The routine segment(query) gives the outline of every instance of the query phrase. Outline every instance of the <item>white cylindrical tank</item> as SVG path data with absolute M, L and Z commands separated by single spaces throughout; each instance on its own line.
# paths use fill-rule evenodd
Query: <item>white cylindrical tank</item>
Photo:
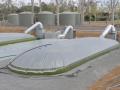
M 78 12 L 74 13 L 76 14 L 76 26 L 80 26 L 81 22 L 81 17 L 80 13 L 76 13 Z
M 59 21 L 60 19 L 60 25 L 70 25 L 75 26 L 76 22 L 76 16 L 74 12 L 63 12 L 61 13 L 59 19 L 60 17 Z
M 80 13 L 76 12 L 63 12 L 61 13 L 59 19 L 60 17 L 60 25 L 69 25 L 76 26 L 80 25 L 80 21 L 81 17 L 80 18 Z
M 37 20 L 41 22 L 42 23 L 44 23 L 42 24 L 46 26 L 47 25 L 51 26 L 55 25 L 55 16 L 52 12 L 44 11 L 39 13 L 38 12 L 37 19 Z
M 18 26 L 19 24 L 19 15 L 17 14 L 9 14 L 8 17 L 8 22 L 11 26 L 12 25 Z
M 29 27 L 34 23 L 34 13 L 30 12 L 23 12 L 19 14 L 19 22 L 20 26 L 24 26 Z

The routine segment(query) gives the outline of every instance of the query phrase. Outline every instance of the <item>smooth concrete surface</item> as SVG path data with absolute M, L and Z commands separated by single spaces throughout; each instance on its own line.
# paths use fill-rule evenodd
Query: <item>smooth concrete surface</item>
M 34 38 L 34 36 L 28 34 L 20 33 L 0 33 L 0 43 L 7 41 L 15 40 L 20 39 L 30 38 Z
M 0 90 L 89 90 L 88 88 L 94 83 L 95 83 L 96 80 L 100 79 L 103 75 L 107 73 L 118 65 L 120 65 L 120 49 L 118 49 L 113 51 L 87 63 L 75 69 L 70 71 L 67 73 L 57 76 L 46 77 L 40 76 L 35 76 L 37 77 L 31 76 L 26 76 L 15 74 L 11 72 L 6 70 L 7 69 L 1 69 L 0 72 Z M 74 73 L 76 73 L 75 77 L 71 77 L 71 75 Z
M 50 43 L 54 43 L 62 41 L 66 41 L 65 40 L 55 39 L 50 40 L 48 39 L 44 39 L 42 40 L 36 40 L 27 42 L 23 42 L 19 43 L 6 45 L 4 46 L 0 46 L 0 59 L 1 57 L 12 56 L 10 55 L 14 56 L 15 54 L 15 56 L 20 54 L 32 48 L 33 48 L 37 47 L 41 45 L 45 45 Z
M 61 42 L 56 41 L 46 44 L 49 40 L 43 43 L 41 43 L 39 47 L 31 49 L 31 50 L 26 51 L 26 52 L 21 54 L 17 56 L 11 64 L 10 63 L 10 69 L 14 69 L 12 67 L 17 68 L 15 69 L 19 69 L 15 71 L 24 70 L 20 72 L 24 72 L 26 73 L 30 71 L 31 72 L 39 73 L 40 71 L 42 72 L 46 72 L 50 71 L 51 72 L 56 72 L 52 70 L 55 70 L 61 68 L 67 67 L 68 66 L 79 61 L 79 62 L 83 62 L 84 59 L 88 57 L 99 53 L 108 49 L 111 49 L 116 46 L 120 44 L 117 41 L 109 39 L 101 38 L 90 37 L 88 38 L 75 39 L 65 40 Z
M 0 64 L 4 63 L 4 65 L 0 65 L 0 67 L 4 67 L 9 63 L 7 62 L 11 62 L 13 59 L 14 58 L 18 55 L 32 48 L 37 47 L 41 45 L 43 45 L 48 44 L 52 42 L 53 43 L 54 41 L 54 43 L 58 41 L 58 42 L 63 41 L 65 40 L 61 39 L 63 40 L 52 39 L 54 40 L 50 40 L 46 39 L 48 40 L 36 40 L 27 42 L 23 42 L 19 43 L 6 45 L 4 46 L 0 46 Z

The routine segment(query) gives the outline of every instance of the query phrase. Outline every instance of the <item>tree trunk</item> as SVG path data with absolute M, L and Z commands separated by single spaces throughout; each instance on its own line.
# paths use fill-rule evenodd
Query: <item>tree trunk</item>
M 34 16 L 35 18 L 34 13 L 34 0 L 31 0 L 32 9 L 33 17 L 33 25 L 35 21 L 34 20 Z
M 34 13 L 34 0 L 31 0 L 32 9 L 32 13 Z
M 89 3 L 88 7 L 89 15 L 89 25 L 91 22 L 91 9 L 90 0 L 88 0 L 88 5 Z
M 57 26 L 59 26 L 59 14 L 60 10 L 58 9 L 60 9 L 60 5 L 58 1 L 59 0 L 56 0 L 57 8 L 56 12 L 57 16 Z
M 81 19 L 81 24 L 84 24 L 84 8 L 85 0 L 81 0 L 79 1 L 80 3 L 79 7 L 80 5 L 79 9 L 80 7 Z
M 111 0 L 111 21 L 114 26 L 114 0 Z
M 41 0 L 39 0 L 39 12 L 43 11 L 42 10 L 41 4 Z
M 111 14 L 111 19 L 113 26 L 115 23 L 115 10 L 119 0 L 111 0 L 111 12 L 112 16 Z
M 113 26 L 115 23 L 114 20 L 115 20 L 114 16 L 115 18 L 115 9 L 113 7 L 112 12 L 112 22 Z

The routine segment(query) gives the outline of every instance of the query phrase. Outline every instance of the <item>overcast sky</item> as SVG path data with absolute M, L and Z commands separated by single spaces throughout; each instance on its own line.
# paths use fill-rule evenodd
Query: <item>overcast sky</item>
M 30 3 L 32 1 L 30 0 L 17 0 L 18 1 L 16 2 L 22 1 L 26 3 Z M 40 0 L 43 2 L 50 2 L 52 0 Z M 38 2 L 38 0 L 33 0 L 36 2 Z M 13 1 L 17 1 L 15 0 L 13 0 Z
M 18 2 L 21 1 L 25 2 L 26 3 L 30 3 L 32 1 L 30 0 L 17 0 Z M 40 0 L 43 2 L 47 2 L 54 1 L 56 0 Z M 99 1 L 108 1 L 106 0 L 96 0 Z M 35 2 L 38 2 L 38 0 L 35 0 Z M 15 1 L 16 1 L 16 0 L 12 0 Z M 73 0 L 76 1 L 78 0 Z
M 22 1 L 26 3 L 30 3 L 32 1 L 30 0 L 11 0 L 15 2 L 16 1 L 18 2 Z M 42 2 L 46 2 L 47 3 L 51 1 L 54 1 L 55 3 L 55 0 L 41 0 Z M 109 1 L 107 0 L 95 0 L 98 1 L 103 1 L 101 2 L 105 1 Z M 38 2 L 40 0 L 35 0 L 35 2 Z M 75 0 L 73 1 L 77 1 L 79 0 Z M 3 0 L 0 0 L 1 1 Z
M 31 3 L 31 0 L 12 0 L 14 4 L 14 5 L 18 6 L 22 6 L 20 4 L 20 2 L 24 2 L 26 4 Z M 49 3 L 50 1 L 55 2 L 55 0 L 40 0 L 43 2 Z M 107 0 L 95 0 L 97 1 L 104 2 L 105 1 L 109 1 Z M 39 0 L 33 0 L 36 2 L 34 3 L 39 3 Z M 77 1 L 79 0 L 75 0 L 73 1 Z M 0 1 L 1 1 L 2 0 L 0 0 Z

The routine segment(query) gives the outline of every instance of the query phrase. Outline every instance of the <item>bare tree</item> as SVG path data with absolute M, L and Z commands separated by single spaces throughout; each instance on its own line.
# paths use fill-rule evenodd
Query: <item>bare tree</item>
M 114 26 L 115 22 L 115 12 L 119 2 L 119 0 L 104 0 L 106 1 L 100 3 L 102 3 L 101 9 L 102 7 L 102 13 L 104 11 L 108 13 L 109 15 L 108 14 L 109 20 L 111 20 L 111 22 Z
M 9 10 L 10 9 L 9 13 L 11 13 L 12 9 L 11 11 L 12 7 L 11 9 L 12 5 L 12 0 L 7 0 L 7 2 L 6 2 L 8 6 Z
M 119 0 L 109 0 L 106 4 L 108 8 L 108 10 L 111 15 L 111 18 L 110 16 L 112 24 L 114 25 L 115 24 L 114 19 L 115 21 L 115 11 L 118 4 Z
M 31 0 L 32 9 L 32 13 L 34 13 L 34 0 Z
M 5 19 L 5 13 L 6 7 L 5 9 L 5 4 L 1 4 L 0 7 L 0 8 L 2 19 L 3 22 Z
M 111 13 L 112 17 L 111 15 L 112 19 L 111 17 L 112 21 L 112 24 L 114 24 L 114 21 L 115 17 L 114 19 L 115 15 L 115 10 L 119 0 L 110 0 L 111 6 Z
M 85 0 L 79 0 L 79 10 L 81 14 L 81 24 L 84 24 L 84 18 L 85 6 Z
M 0 9 L 1 9 L 2 17 L 3 21 L 4 21 L 6 16 L 11 13 L 12 9 L 12 0 L 1 0 L 2 2 Z
M 41 0 L 39 0 L 39 12 L 43 11 L 42 10 L 41 4 Z
M 12 0 L 1 0 L 4 2 L 5 8 L 8 8 L 10 10 L 8 11 L 7 12 L 7 13 L 11 13 L 12 9 L 11 11 L 12 4 Z
M 91 19 L 92 16 L 90 15 L 94 15 L 95 22 L 96 20 L 96 14 L 97 8 L 97 4 L 96 0 L 88 0 L 86 3 L 86 4 L 88 8 L 89 18 L 89 22 L 90 24 L 92 17 Z
M 20 7 L 26 6 L 25 5 L 25 3 L 23 1 L 19 1 L 19 3 Z
M 57 24 L 59 27 L 59 16 L 60 8 L 60 4 L 59 0 L 56 0 L 57 10 L 56 9 L 57 19 Z

